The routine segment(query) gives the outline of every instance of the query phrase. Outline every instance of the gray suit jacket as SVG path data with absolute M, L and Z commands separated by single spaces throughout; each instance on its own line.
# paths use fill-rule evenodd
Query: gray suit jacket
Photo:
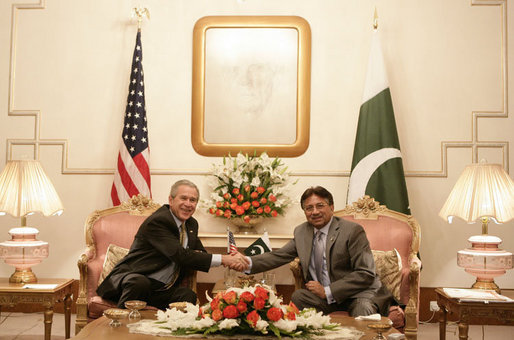
M 331 282 L 330 287 L 333 296 L 337 303 L 342 303 L 345 299 L 361 297 L 373 298 L 381 285 L 380 279 L 375 273 L 374 259 L 364 229 L 356 223 L 334 216 L 327 237 L 326 254 L 328 274 Z M 291 261 L 295 258 L 299 257 L 305 281 L 308 281 L 308 268 L 311 255 L 314 232 L 314 227 L 306 222 L 294 228 L 294 238 L 281 248 L 270 252 L 251 257 L 252 261 L 251 273 L 257 273 L 275 268 Z

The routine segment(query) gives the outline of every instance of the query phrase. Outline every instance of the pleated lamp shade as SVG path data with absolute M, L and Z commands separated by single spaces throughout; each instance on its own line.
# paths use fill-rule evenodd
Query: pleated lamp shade
M 8 213 L 15 217 L 22 217 L 32 213 L 39 212 L 45 216 L 54 215 L 59 215 L 63 212 L 63 207 L 60 199 L 50 180 L 45 173 L 39 161 L 31 160 L 14 160 L 8 161 L 0 176 L 0 214 Z
M 482 163 L 475 163 L 466 167 L 462 173 L 441 210 L 439 216 L 451 223 L 454 216 L 458 217 L 469 223 L 473 223 L 485 216 L 490 218 L 497 223 L 504 223 L 514 218 L 514 182 L 505 171 L 502 166 L 498 164 Z

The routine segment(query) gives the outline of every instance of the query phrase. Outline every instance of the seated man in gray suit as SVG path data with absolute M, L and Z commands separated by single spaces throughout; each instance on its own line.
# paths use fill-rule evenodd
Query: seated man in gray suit
M 296 227 L 294 231 L 294 238 L 280 249 L 250 257 L 250 273 L 257 273 L 275 268 L 290 262 L 295 258 L 299 257 L 305 281 L 305 289 L 296 290 L 293 294 L 291 299 L 299 309 L 313 307 L 326 314 L 341 310 L 348 311 L 351 316 L 369 315 L 380 312 L 386 316 L 393 297 L 385 287 L 381 288 L 381 282 L 376 274 L 373 256 L 364 229 L 358 224 L 333 216 L 334 206 L 332 194 L 323 187 L 318 186 L 307 189 L 301 197 L 301 206 L 304 211 L 307 221 Z
M 195 184 L 187 180 L 180 180 L 171 187 L 169 198 L 169 205 L 163 205 L 144 221 L 136 234 L 128 254 L 114 267 L 97 289 L 97 294 L 103 298 L 117 302 L 118 308 L 124 308 L 124 302 L 130 300 L 142 300 L 155 307 L 165 310 L 171 302 L 182 301 L 196 303 L 197 297 L 194 291 L 186 287 L 180 287 L 178 283 L 186 270 L 193 270 L 208 271 L 210 267 L 218 266 L 222 264 L 240 270 L 249 263 L 242 254 L 232 255 L 208 254 L 198 236 L 198 222 L 192 216 L 196 209 L 199 197 L 199 191 Z

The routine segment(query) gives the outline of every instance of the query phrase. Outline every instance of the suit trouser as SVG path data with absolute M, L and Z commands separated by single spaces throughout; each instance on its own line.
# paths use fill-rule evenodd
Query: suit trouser
M 173 286 L 165 290 L 163 283 L 140 274 L 133 273 L 125 276 L 121 283 L 121 295 L 117 303 L 118 308 L 125 308 L 124 303 L 131 300 L 139 300 L 146 301 L 148 305 L 164 310 L 173 302 L 183 301 L 185 302 L 196 303 L 197 297 L 195 292 L 186 287 L 179 287 Z
M 336 311 L 347 311 L 352 316 L 363 316 L 377 313 L 378 307 L 370 298 L 352 298 L 346 299 L 343 303 L 339 304 L 335 303 L 329 304 L 326 299 L 323 299 L 306 289 L 299 289 L 294 292 L 291 298 L 293 302 L 300 310 L 304 308 L 314 308 L 317 310 L 322 312 L 327 315 Z

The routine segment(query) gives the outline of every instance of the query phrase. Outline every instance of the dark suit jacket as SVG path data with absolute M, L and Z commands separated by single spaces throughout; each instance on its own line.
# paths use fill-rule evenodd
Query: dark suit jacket
M 334 216 L 327 235 L 326 255 L 328 274 L 331 282 L 330 287 L 333 296 L 337 303 L 342 303 L 345 299 L 361 297 L 373 298 L 381 285 L 380 279 L 375 273 L 374 259 L 364 229 L 356 223 Z M 314 233 L 314 227 L 306 222 L 295 228 L 293 239 L 280 249 L 251 257 L 252 261 L 252 273 L 262 272 L 285 264 L 299 257 L 305 281 L 308 281 L 308 271 Z
M 149 274 L 157 271 L 173 262 L 177 263 L 179 270 L 183 268 L 207 272 L 210 267 L 212 255 L 207 253 L 198 236 L 198 223 L 194 218 L 190 218 L 185 222 L 188 239 L 188 248 L 184 249 L 180 244 L 179 231 L 168 205 L 163 205 L 143 222 L 136 234 L 128 254 L 118 263 L 97 289 L 98 295 L 106 299 L 117 300 L 121 292 L 120 283 L 124 276 L 130 273 Z

